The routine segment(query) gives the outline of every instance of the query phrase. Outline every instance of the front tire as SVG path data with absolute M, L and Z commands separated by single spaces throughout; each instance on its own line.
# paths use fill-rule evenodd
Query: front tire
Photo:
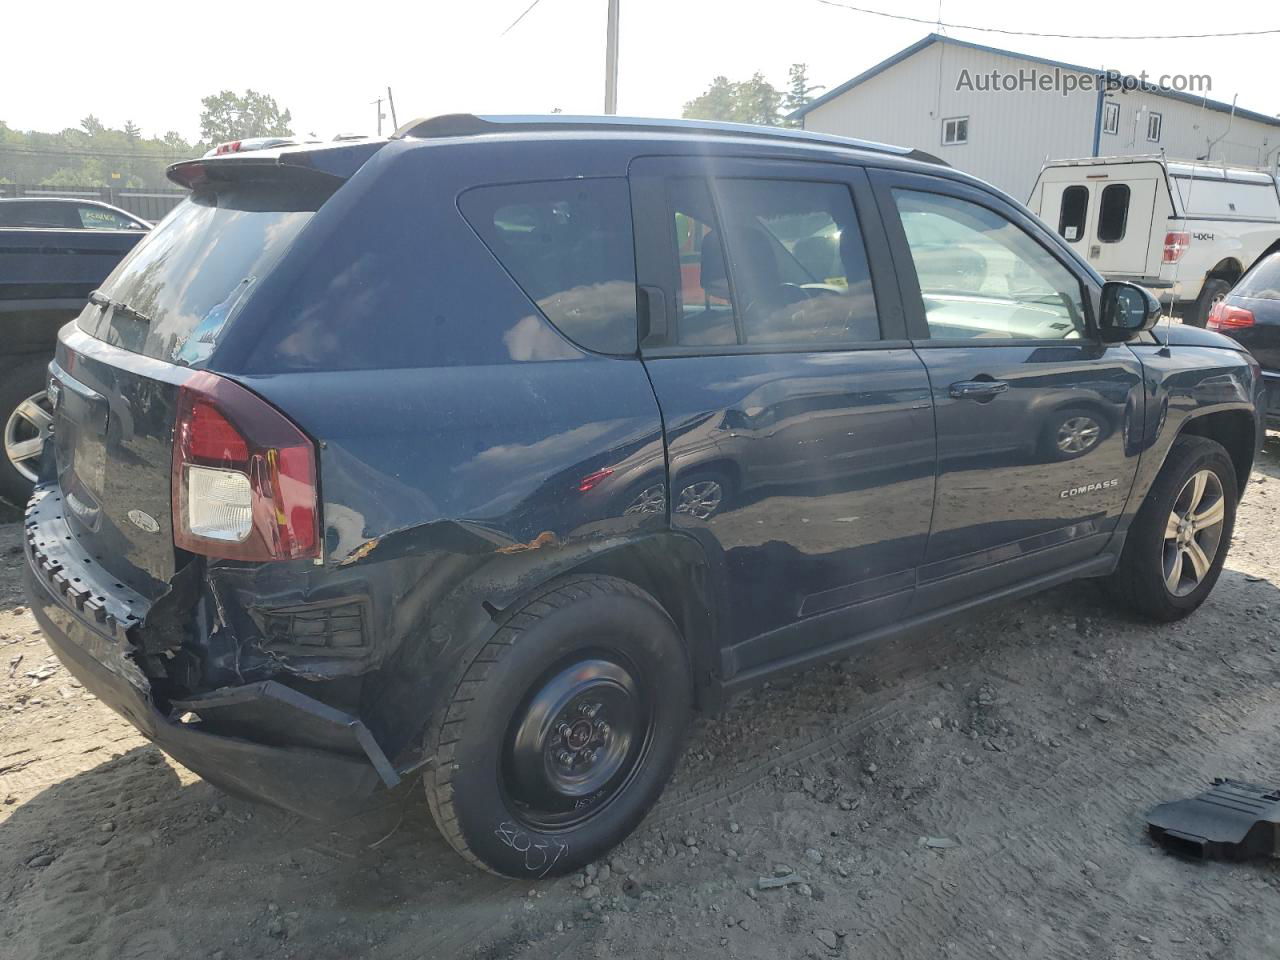
M 1236 472 L 1227 451 L 1214 440 L 1195 436 L 1178 438 L 1129 531 L 1118 568 L 1108 584 L 1121 601 L 1152 620 L 1168 622 L 1187 616 L 1203 603 L 1218 580 L 1229 549 L 1235 521 L 1238 496 Z
M 624 580 L 602 576 L 572 576 L 553 581 L 520 607 L 472 659 L 433 722 L 428 746 L 436 762 L 424 778 L 429 806 L 441 832 L 453 848 L 472 864 L 509 877 L 535 879 L 566 874 L 594 861 L 629 834 L 661 794 L 679 756 L 692 705 L 692 675 L 685 646 L 672 620 L 650 595 Z

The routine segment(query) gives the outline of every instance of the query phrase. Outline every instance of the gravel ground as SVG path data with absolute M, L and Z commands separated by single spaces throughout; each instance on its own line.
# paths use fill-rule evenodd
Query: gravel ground
M 321 827 L 225 796 L 171 761 L 83 691 L 50 654 L 21 598 L 18 524 L 0 525 L 0 870 L 0 955 L 17 960 L 188 958 L 702 958 L 1272 958 L 1280 955 L 1280 872 L 1274 864 L 1195 864 L 1171 858 L 1145 839 L 1143 815 L 1153 804 L 1197 792 L 1216 774 L 1280 785 L 1280 543 L 1280 441 L 1270 441 L 1240 512 L 1235 545 L 1217 590 L 1201 612 L 1171 628 L 1140 624 L 1109 605 L 1093 584 L 1075 584 L 776 684 L 696 727 L 678 775 L 653 815 L 613 857 L 582 875 L 534 885 L 482 875 L 465 866 L 437 836 L 415 785 L 346 823 Z

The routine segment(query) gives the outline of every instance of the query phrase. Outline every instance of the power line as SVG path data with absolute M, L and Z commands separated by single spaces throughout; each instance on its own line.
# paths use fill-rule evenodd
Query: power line
M 516 19 L 503 30 L 500 36 L 504 36 L 522 21 L 542 0 L 534 0 Z
M 943 22 L 939 19 L 933 20 L 860 7 L 834 0 L 815 0 L 819 4 L 848 11 L 890 19 L 926 25 L 937 28 L 955 29 L 1012 36 L 1089 40 L 1162 40 L 1226 38 L 1280 34 L 1280 28 L 1256 30 L 1190 34 L 1156 34 L 1100 35 L 1023 31 L 1000 28 Z

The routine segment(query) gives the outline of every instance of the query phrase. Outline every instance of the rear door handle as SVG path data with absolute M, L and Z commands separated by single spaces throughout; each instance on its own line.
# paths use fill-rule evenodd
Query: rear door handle
M 1004 381 L 985 379 L 978 379 L 952 383 L 949 389 L 951 398 L 975 400 L 981 402 L 989 401 L 1009 389 L 1008 383 Z

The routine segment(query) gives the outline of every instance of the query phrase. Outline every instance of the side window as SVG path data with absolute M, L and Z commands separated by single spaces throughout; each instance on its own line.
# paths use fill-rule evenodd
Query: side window
M 1075 274 L 1017 225 L 986 207 L 951 196 L 895 188 L 893 194 L 920 285 L 931 339 L 1079 339 L 1087 333 L 1087 323 L 1081 283 Z
M 1152 142 L 1159 142 L 1161 137 L 1162 127 L 1162 114 L 1155 112 L 1148 113 L 1147 141 Z
M 1109 243 L 1121 241 L 1125 235 L 1131 190 L 1127 184 L 1114 183 L 1106 186 L 1102 192 L 1099 207 L 1097 234 L 1099 241 Z
M 1088 188 L 1082 185 L 1073 185 L 1066 188 L 1062 194 L 1058 232 L 1065 239 L 1071 243 L 1083 239 L 1089 196 Z
M 849 188 L 843 184 L 774 180 L 722 180 L 712 181 L 723 230 L 744 342 L 799 345 L 879 340 L 880 330 L 865 248 Z
M 113 211 L 97 207 L 87 206 L 76 207 L 81 227 L 89 229 L 107 229 L 116 230 L 137 229 L 138 225 L 133 221 L 118 214 Z
M 667 189 L 670 221 L 674 228 L 674 240 L 678 261 L 676 300 L 678 333 L 678 343 L 682 345 L 726 345 L 739 343 L 723 243 L 716 226 L 716 217 L 706 180 L 688 178 L 668 180 Z
M 594 179 L 536 182 L 473 188 L 458 199 L 463 215 L 526 294 L 564 335 L 587 349 L 610 354 L 634 354 L 637 348 L 637 324 L 634 255 L 629 196 L 625 179 Z
M 943 119 L 942 145 L 956 145 L 968 143 L 968 117 Z

